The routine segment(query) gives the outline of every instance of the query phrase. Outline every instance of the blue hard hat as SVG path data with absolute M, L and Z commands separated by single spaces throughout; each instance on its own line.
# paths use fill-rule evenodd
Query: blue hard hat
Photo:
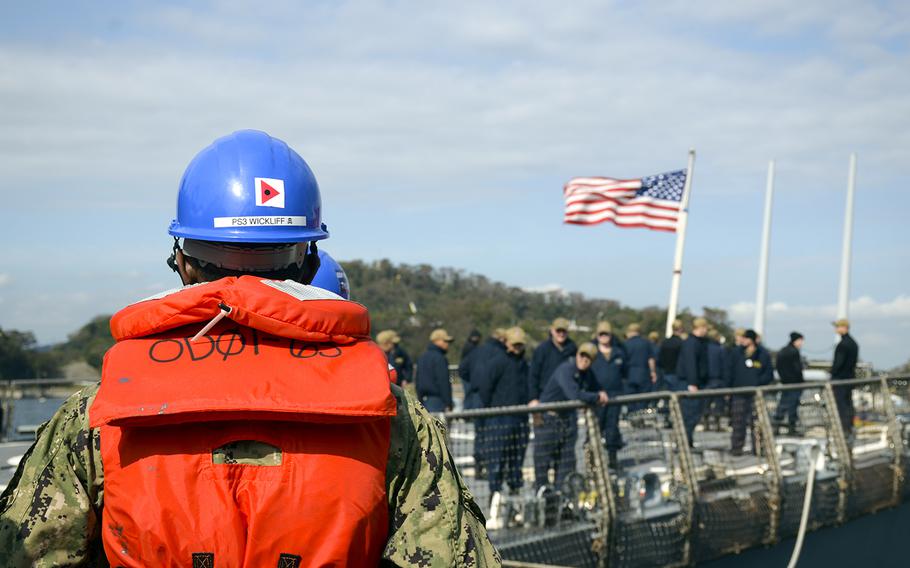
M 344 270 L 339 263 L 332 258 L 326 251 L 319 250 L 320 265 L 319 269 L 311 282 L 311 285 L 333 292 L 346 299 L 350 299 L 350 289 L 348 279 Z
M 321 221 L 321 197 L 316 179 L 304 159 L 282 141 L 260 131 L 242 130 L 218 139 L 197 154 L 186 169 L 179 188 L 176 219 L 170 223 L 169 234 L 178 237 L 211 241 L 249 243 L 291 243 L 320 240 L 329 237 L 326 227 Z

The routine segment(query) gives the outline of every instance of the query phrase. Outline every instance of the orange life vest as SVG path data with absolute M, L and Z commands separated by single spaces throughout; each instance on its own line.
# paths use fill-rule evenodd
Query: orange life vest
M 104 475 L 103 544 L 111 566 L 219 568 L 377 565 L 387 538 L 388 512 L 385 479 L 391 418 L 396 412 L 385 355 L 369 338 L 369 315 L 364 307 L 309 286 L 242 276 L 194 286 L 129 306 L 111 318 L 111 330 L 117 342 L 105 356 L 100 389 L 90 411 L 90 425 L 99 428 Z M 277 447 L 275 466 L 213 459 L 213 451 L 246 440 Z M 194 343 L 191 338 L 222 309 L 230 314 Z

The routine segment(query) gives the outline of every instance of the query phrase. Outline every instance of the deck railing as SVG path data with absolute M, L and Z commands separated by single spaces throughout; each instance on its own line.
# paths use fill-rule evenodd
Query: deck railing
M 808 528 L 834 525 L 899 503 L 910 495 L 910 376 L 880 377 L 842 381 L 810 381 L 801 384 L 675 392 L 661 392 L 615 397 L 602 409 L 575 402 L 443 413 L 449 432 L 450 448 L 467 486 L 487 516 L 488 528 L 505 559 L 569 566 L 684 566 L 794 536 L 798 528 L 810 467 L 816 470 Z M 852 401 L 854 420 L 843 423 L 838 398 Z
M 476 409 L 442 414 L 452 455 L 466 485 L 487 517 L 488 530 L 505 558 L 512 562 L 570 566 L 683 566 L 794 536 L 799 525 L 809 468 L 816 470 L 808 528 L 836 525 L 909 499 L 910 491 L 910 376 L 880 376 L 846 381 L 810 381 L 800 384 L 674 392 L 665 391 L 612 398 L 605 407 L 593 407 L 576 401 L 541 405 Z M 93 381 L 55 379 L 0 382 L 4 438 L 27 440 L 65 397 Z M 853 420 L 844 420 L 845 400 L 852 403 Z

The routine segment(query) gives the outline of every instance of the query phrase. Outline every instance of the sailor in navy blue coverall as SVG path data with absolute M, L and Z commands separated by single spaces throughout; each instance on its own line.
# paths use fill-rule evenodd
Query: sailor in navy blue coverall
M 575 471 L 575 448 L 577 437 L 577 415 L 575 409 L 566 411 L 552 411 L 543 413 L 541 424 L 535 428 L 535 446 L 534 451 L 535 473 L 535 486 L 539 488 L 549 483 L 549 469 L 555 469 L 554 485 L 559 488 L 568 474 Z M 590 367 L 597 354 L 597 349 L 592 343 L 585 343 L 573 358 L 565 362 L 556 369 L 540 397 L 540 403 L 556 402 L 578 400 L 591 404 L 606 405 L 608 398 L 606 392 L 599 389 Z
M 693 322 L 693 329 L 691 334 L 683 341 L 677 364 L 677 380 L 691 392 L 696 392 L 707 387 L 708 369 L 707 361 L 706 336 L 708 328 L 707 321 L 702 318 L 696 318 Z M 694 447 L 694 431 L 703 413 L 705 402 L 704 398 L 697 398 L 683 397 L 680 402 L 687 437 L 690 447 Z
M 489 361 L 474 378 L 483 406 L 489 407 L 522 406 L 528 404 L 528 364 L 524 357 L 526 338 L 524 331 L 517 326 L 505 331 L 505 351 L 496 349 Z M 504 414 L 485 419 L 484 427 L 484 461 L 488 470 L 490 494 L 501 491 L 504 479 L 514 494 L 521 488 L 523 479 L 521 469 L 528 442 L 529 431 L 527 414 Z
M 624 348 L 613 343 L 612 331 L 609 322 L 600 322 L 597 328 L 597 341 L 598 353 L 592 365 L 591 369 L 601 390 L 607 393 L 608 398 L 620 396 L 626 391 L 626 354 Z M 618 404 L 610 404 L 597 410 L 600 423 L 600 427 L 608 453 L 609 465 L 615 468 L 617 451 L 623 447 L 623 441 L 619 426 L 619 422 L 622 406 Z
M 751 387 L 767 385 L 773 380 L 773 369 L 770 355 L 766 349 L 757 343 L 757 334 L 751 329 L 745 332 L 742 341 L 742 346 L 733 351 L 729 367 L 732 387 Z M 753 452 L 755 452 L 756 439 L 754 428 L 754 393 L 732 396 L 731 439 L 731 454 L 736 455 L 742 455 L 743 451 L 747 426 L 753 431 Z
M 446 355 L 449 345 L 453 339 L 444 329 L 435 329 L 430 336 L 430 343 L 427 349 L 418 360 L 416 376 L 416 390 L 420 400 L 429 412 L 445 412 L 453 409 L 452 390 Z

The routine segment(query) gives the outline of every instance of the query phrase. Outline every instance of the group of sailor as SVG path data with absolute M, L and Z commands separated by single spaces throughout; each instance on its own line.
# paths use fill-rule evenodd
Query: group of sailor
M 656 398 L 609 405 L 608 401 L 622 395 L 638 395 L 661 391 L 696 391 L 735 387 L 755 387 L 773 383 L 775 367 L 782 384 L 803 383 L 802 334 L 793 331 L 787 344 L 776 353 L 776 364 L 754 329 L 736 329 L 732 345 L 704 318 L 695 318 L 688 329 L 680 319 L 674 322 L 672 335 L 659 343 L 656 331 L 644 336 L 639 323 L 628 324 L 619 338 L 609 321 L 598 322 L 591 340 L 578 346 L 568 334 L 573 323 L 561 316 L 552 321 L 545 340 L 539 343 L 527 359 L 528 334 L 520 327 L 494 329 L 485 340 L 476 329 L 467 337 L 458 367 L 464 395 L 462 409 L 528 406 L 526 413 L 507 413 L 474 418 L 474 476 L 488 480 L 491 493 L 502 491 L 504 483 L 514 493 L 523 486 L 521 471 L 532 427 L 534 432 L 533 458 L 535 486 L 560 485 L 575 468 L 577 427 L 575 411 L 534 411 L 538 404 L 576 400 L 594 405 L 610 466 L 617 467 L 617 452 L 625 446 L 619 425 L 623 407 L 628 412 L 647 410 L 666 413 L 666 407 L 657 408 Z M 429 345 L 414 367 L 395 330 L 381 331 L 376 337 L 402 385 L 414 382 L 418 397 L 430 412 L 445 412 L 455 409 L 447 356 L 453 337 L 442 328 L 431 332 Z M 746 393 L 713 397 L 685 396 L 679 398 L 688 444 L 694 447 L 695 427 L 702 422 L 706 430 L 719 430 L 722 417 L 729 419 L 732 455 L 741 455 L 746 447 L 746 433 L 755 422 L 754 396 Z M 857 349 L 845 319 L 833 323 L 843 339 L 837 349 L 832 375 L 835 380 L 855 377 Z M 772 418 L 779 432 L 796 432 L 801 389 L 782 391 Z M 847 434 L 853 422 L 849 388 L 834 389 L 840 416 Z

